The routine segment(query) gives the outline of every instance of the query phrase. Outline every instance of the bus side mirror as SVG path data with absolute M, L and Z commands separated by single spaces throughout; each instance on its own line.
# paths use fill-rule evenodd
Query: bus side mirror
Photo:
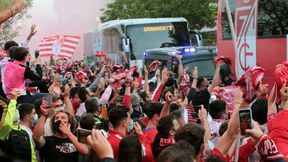
M 189 33 L 192 45 L 195 46 L 199 46 L 197 47 L 202 46 L 202 35 L 199 33 L 195 31 L 191 30 L 190 29 Z
M 131 52 L 130 49 L 130 39 L 128 38 L 122 38 L 122 48 L 125 53 L 130 53 Z

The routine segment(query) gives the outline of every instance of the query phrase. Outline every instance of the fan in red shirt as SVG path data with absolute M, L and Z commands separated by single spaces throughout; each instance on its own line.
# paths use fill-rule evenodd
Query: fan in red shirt
M 133 120 L 130 118 L 129 109 L 124 107 L 118 107 L 111 109 L 109 112 L 109 119 L 113 127 L 113 130 L 111 130 L 109 135 L 107 138 L 108 142 L 111 144 L 113 151 L 115 159 L 117 159 L 118 155 L 118 150 L 120 142 L 125 135 L 126 137 L 126 133 L 132 130 L 133 128 Z
M 150 144 L 151 144 L 151 148 L 153 145 L 155 137 L 158 132 L 156 126 L 157 128 L 158 122 L 160 119 L 160 115 L 163 105 L 164 104 L 156 103 L 151 103 L 150 105 L 146 105 L 146 108 L 144 110 L 145 114 L 148 116 L 149 120 L 147 126 L 144 130 L 144 134 L 146 134 Z

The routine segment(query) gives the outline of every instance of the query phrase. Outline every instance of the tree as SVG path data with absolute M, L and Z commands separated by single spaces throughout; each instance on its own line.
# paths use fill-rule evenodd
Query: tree
M 11 18 L 3 24 L 3 31 L 4 32 L 0 33 L 0 44 L 13 39 L 14 38 L 18 36 L 18 31 L 22 28 L 19 26 L 15 27 L 17 21 L 29 18 L 32 16 L 29 14 L 28 13 L 28 7 L 29 9 L 32 5 L 32 1 L 34 0 L 25 0 L 25 4 L 26 4 L 24 9 L 19 13 L 12 18 Z M 0 0 L 0 11 L 4 10 L 6 8 L 11 4 L 11 0 Z
M 104 9 L 104 13 L 101 19 L 103 22 L 116 19 L 137 18 L 152 17 L 150 18 L 165 17 L 183 17 L 187 19 L 189 23 L 190 28 L 195 29 L 200 29 L 205 26 L 207 27 L 211 27 L 215 26 L 217 11 L 217 7 L 211 4 L 213 0 L 157 0 L 115 0 L 115 2 L 107 5 L 106 9 Z

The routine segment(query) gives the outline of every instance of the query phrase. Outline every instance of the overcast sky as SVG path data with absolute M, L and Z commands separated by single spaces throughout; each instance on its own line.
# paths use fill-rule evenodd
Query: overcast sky
M 18 41 L 20 41 L 24 39 L 28 33 L 32 24 L 36 24 L 38 28 L 38 32 L 36 36 L 32 40 L 29 46 L 32 52 L 37 49 L 38 44 L 42 37 L 55 35 L 62 34 L 69 34 L 83 36 L 83 34 L 91 30 L 93 26 L 96 22 L 97 17 L 101 16 L 101 12 L 100 9 L 105 8 L 106 4 L 111 2 L 114 0 L 33 0 L 33 7 L 29 11 L 30 15 L 33 17 L 17 24 L 21 25 L 23 29 L 20 32 L 20 36 L 15 39 Z M 74 59 L 81 59 L 83 56 L 83 38 L 77 49 Z

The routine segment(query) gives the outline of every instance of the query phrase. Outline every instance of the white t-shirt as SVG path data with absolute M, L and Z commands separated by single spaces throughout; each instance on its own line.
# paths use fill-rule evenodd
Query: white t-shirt
M 219 144 L 218 143 L 218 141 L 220 137 L 219 130 L 222 123 L 226 121 L 224 120 L 220 120 L 222 119 L 217 120 L 213 119 L 212 118 L 208 113 L 208 123 L 210 128 L 211 134 L 212 135 L 211 142 L 215 145 Z
M 44 136 L 52 136 L 53 134 L 53 132 L 51 126 L 51 119 L 52 118 L 48 117 L 45 122 L 44 125 Z
M 79 116 L 80 117 L 86 113 L 85 103 L 81 103 L 78 109 L 77 108 L 76 116 Z

